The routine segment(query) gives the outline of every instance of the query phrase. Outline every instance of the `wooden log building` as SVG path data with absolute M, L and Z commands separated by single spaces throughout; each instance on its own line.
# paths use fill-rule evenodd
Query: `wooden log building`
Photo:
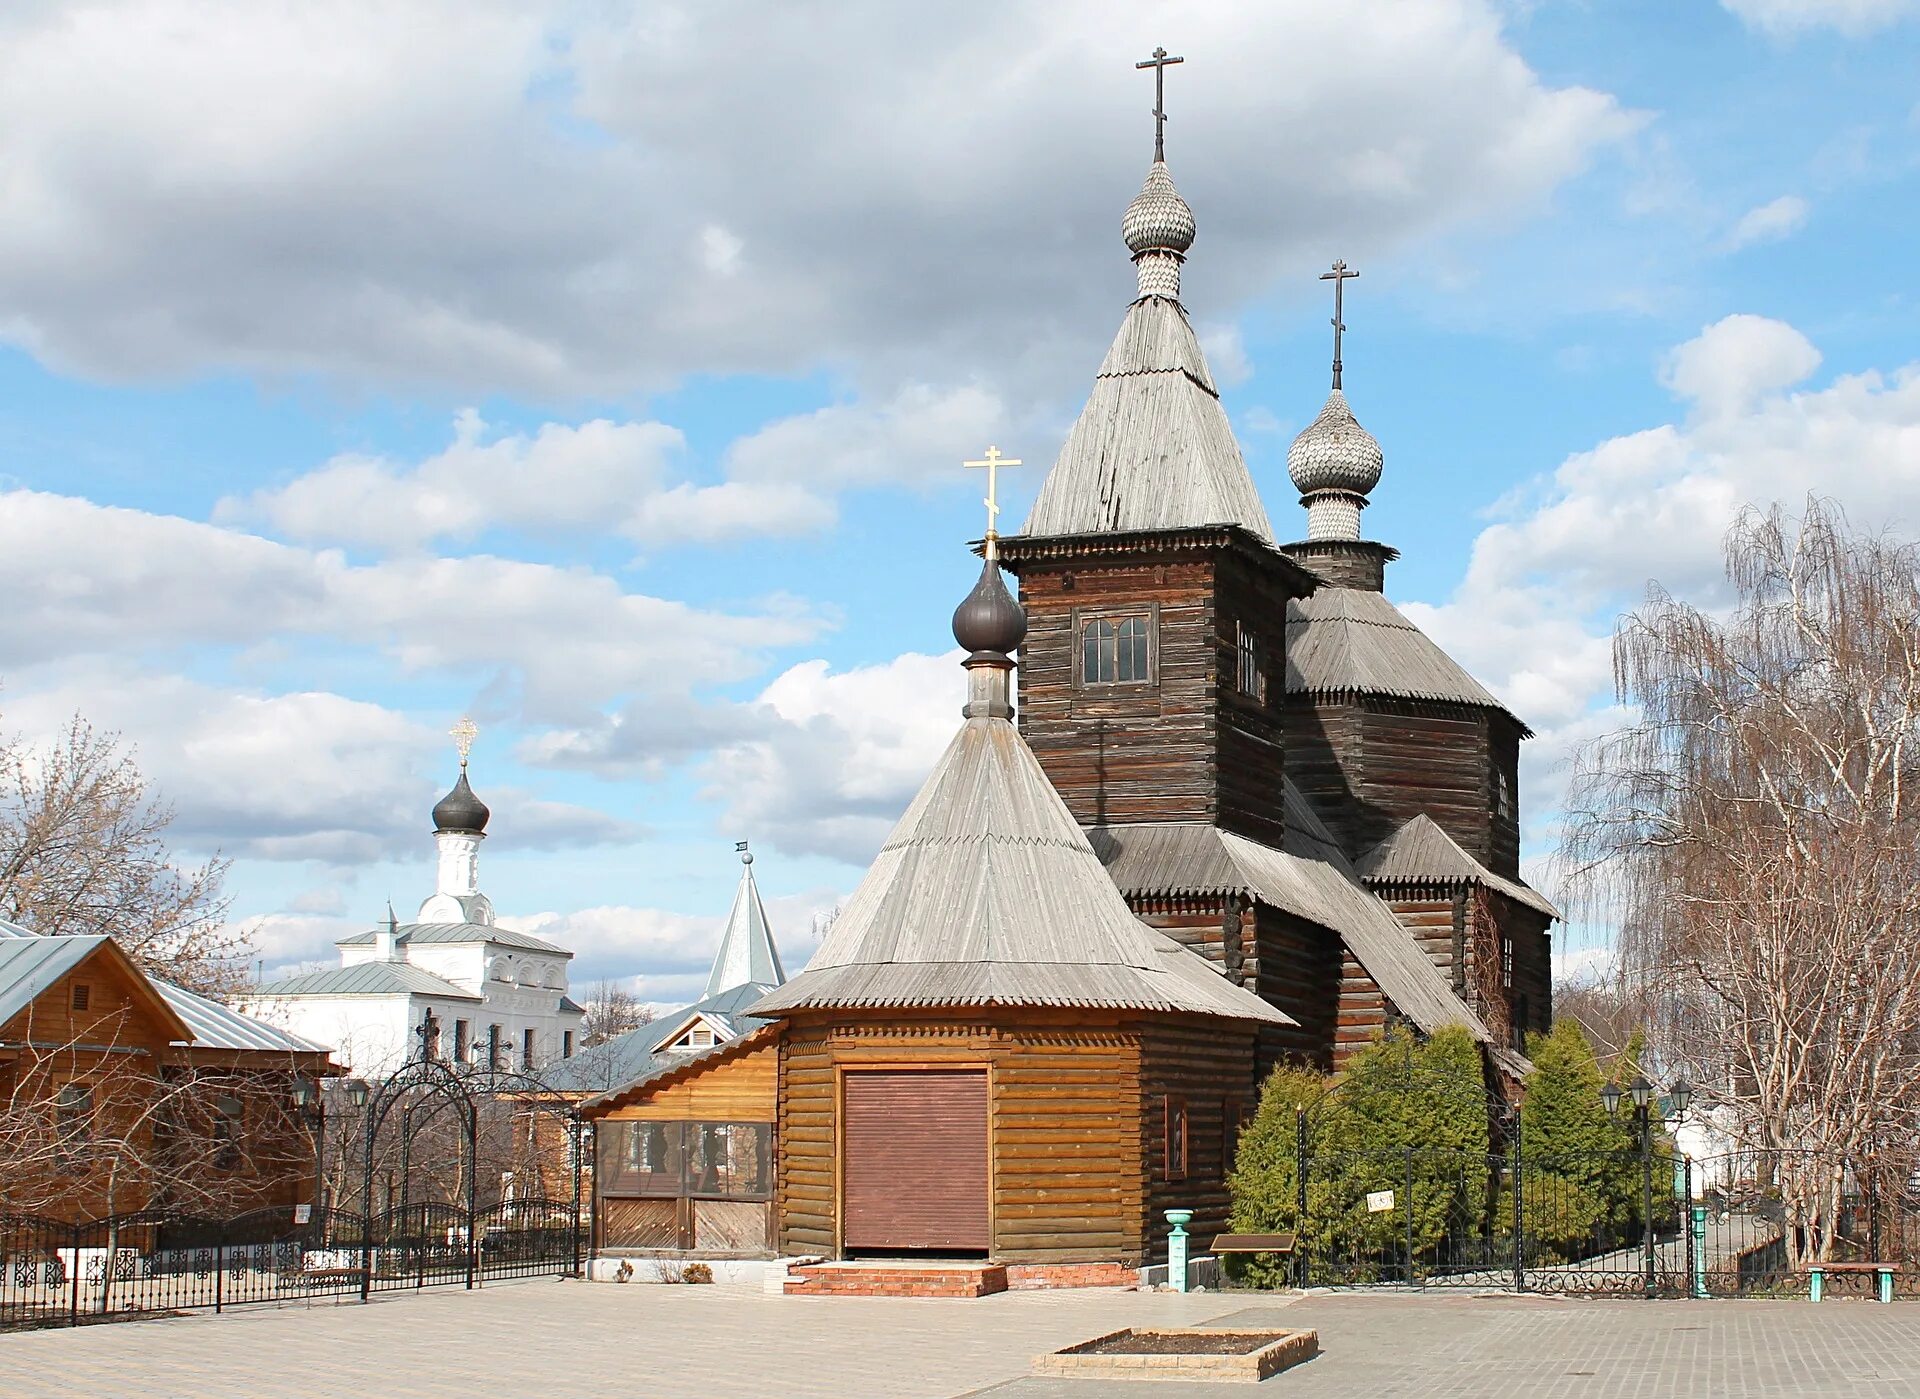
M 1386 1025 L 1463 1026 L 1483 1045 L 1490 1081 L 1509 1087 L 1524 1073 L 1523 1034 L 1550 1025 L 1549 903 L 1520 878 L 1516 764 L 1525 726 L 1385 599 L 1382 588 L 1393 548 L 1360 538 L 1360 515 L 1382 472 L 1382 452 L 1346 404 L 1337 330 L 1332 394 L 1289 452 L 1289 472 L 1308 514 L 1306 539 L 1278 545 L 1178 293 L 1195 220 L 1158 156 L 1123 222 L 1139 292 L 1020 534 L 986 540 L 986 572 L 954 620 L 970 677 L 965 723 L 805 971 L 748 1010 L 774 1023 L 750 1042 L 617 1096 L 636 1115 L 709 1072 L 752 1081 L 751 1120 L 772 1126 L 768 1247 L 790 1255 L 965 1254 L 1066 1281 L 1117 1280 L 1165 1254 L 1164 1208 L 1193 1208 L 1200 1235 L 1223 1223 L 1234 1135 L 1268 1068 L 1283 1060 L 1333 1071 Z M 1022 672 L 1017 730 L 1008 689 L 1016 643 Z M 1004 592 L 998 561 L 1019 579 L 1019 605 Z

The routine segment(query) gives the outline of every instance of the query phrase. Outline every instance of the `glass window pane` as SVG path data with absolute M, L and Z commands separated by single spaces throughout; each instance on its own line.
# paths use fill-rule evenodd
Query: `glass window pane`
M 1098 655 L 1097 622 L 1090 622 L 1084 625 L 1082 635 L 1082 683 L 1098 683 Z

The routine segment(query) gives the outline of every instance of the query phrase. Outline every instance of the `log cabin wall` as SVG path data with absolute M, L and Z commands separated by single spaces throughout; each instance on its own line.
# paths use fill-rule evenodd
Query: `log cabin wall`
M 1141 1126 L 1140 1029 L 1113 1016 L 1066 1012 L 974 1019 L 962 1011 L 947 1015 L 803 1016 L 791 1021 L 781 1041 L 777 1192 L 780 1249 L 786 1253 L 841 1253 L 839 1129 L 840 1079 L 847 1070 L 914 1067 L 985 1068 L 989 1075 L 991 1258 L 1012 1263 L 1140 1262 L 1146 1182 Z
M 1336 1073 L 1344 1068 L 1348 1060 L 1381 1034 L 1396 1015 L 1393 1004 L 1349 950 L 1343 948 L 1341 959 L 1341 984 L 1338 1016 L 1333 1045 L 1333 1068 Z
M 1103 556 L 1025 565 L 1018 581 L 1030 628 L 1019 654 L 1019 727 L 1075 818 L 1082 826 L 1139 821 L 1212 821 L 1217 810 L 1215 673 L 1218 664 L 1212 554 L 1164 552 L 1153 556 Z M 1143 615 L 1152 621 L 1151 676 L 1146 682 L 1087 685 L 1080 683 L 1080 627 L 1094 618 Z
M 1515 778 L 1520 731 L 1507 715 L 1481 708 L 1373 695 L 1289 695 L 1285 717 L 1288 774 L 1351 858 L 1358 858 L 1413 817 L 1424 813 L 1489 870 L 1507 877 L 1518 877 L 1518 835 Z
M 1183 1207 L 1195 1211 L 1188 1230 L 1200 1243 L 1227 1229 L 1230 1203 L 1226 1182 L 1236 1125 L 1250 1117 L 1258 1096 L 1252 1027 L 1224 1023 L 1155 1021 L 1142 1029 L 1140 1074 L 1142 1145 L 1148 1184 L 1141 1249 L 1146 1263 L 1165 1263 L 1168 1249 L 1164 1210 Z M 1184 1131 L 1169 1139 L 1169 1113 L 1184 1119 Z
M 1329 1069 L 1340 991 L 1338 934 L 1256 901 L 1241 893 L 1193 895 L 1128 895 L 1128 903 L 1137 916 L 1213 962 L 1234 982 L 1256 993 L 1298 1022 L 1296 1026 L 1260 1026 L 1255 1069 L 1261 1078 L 1281 1061 Z
M 1241 551 L 1224 552 L 1216 572 L 1215 628 L 1218 710 L 1217 789 L 1217 821 L 1222 827 L 1277 848 L 1283 841 L 1282 793 L 1286 764 L 1285 694 L 1285 621 L 1287 600 L 1297 593 L 1291 574 L 1274 560 Z M 1243 632 L 1253 645 L 1258 673 L 1254 694 L 1245 693 L 1240 682 L 1240 644 Z

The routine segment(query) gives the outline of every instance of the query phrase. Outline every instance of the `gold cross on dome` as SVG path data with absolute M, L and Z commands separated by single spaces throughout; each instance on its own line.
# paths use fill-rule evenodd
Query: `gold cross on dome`
M 476 724 L 468 716 L 464 716 L 451 727 L 448 732 L 455 742 L 462 768 L 466 767 L 473 743 L 479 731 Z
M 1002 467 L 1023 465 L 1022 460 L 1003 457 L 996 445 L 989 445 L 982 459 L 964 461 L 963 466 L 969 468 L 984 468 L 988 474 L 988 489 L 983 502 L 987 508 L 988 522 L 985 540 L 987 559 L 997 559 L 997 518 L 1000 508 L 997 501 L 997 470 Z

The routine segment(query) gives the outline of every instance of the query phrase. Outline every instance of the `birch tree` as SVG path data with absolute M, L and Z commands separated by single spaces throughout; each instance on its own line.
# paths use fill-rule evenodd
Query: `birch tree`
M 1617 693 L 1639 717 L 1586 750 L 1577 767 L 1567 852 L 1589 907 L 1619 918 L 1621 994 L 1646 1010 L 1654 1053 L 1675 1072 L 1689 1071 L 1716 1119 L 1784 1176 L 1804 1171 L 1811 1179 L 1776 1181 L 1800 1211 L 1810 1239 L 1824 1240 L 1848 1172 L 1905 1180 L 1920 1115 L 1920 808 L 1915 808 L 1916 742 L 1920 735 L 1920 553 L 1914 545 L 1853 530 L 1835 504 L 1813 499 L 1798 522 L 1778 510 L 1744 513 L 1728 534 L 1724 553 L 1732 606 L 1710 614 L 1653 587 L 1644 605 L 1619 623 L 1613 644 Z

